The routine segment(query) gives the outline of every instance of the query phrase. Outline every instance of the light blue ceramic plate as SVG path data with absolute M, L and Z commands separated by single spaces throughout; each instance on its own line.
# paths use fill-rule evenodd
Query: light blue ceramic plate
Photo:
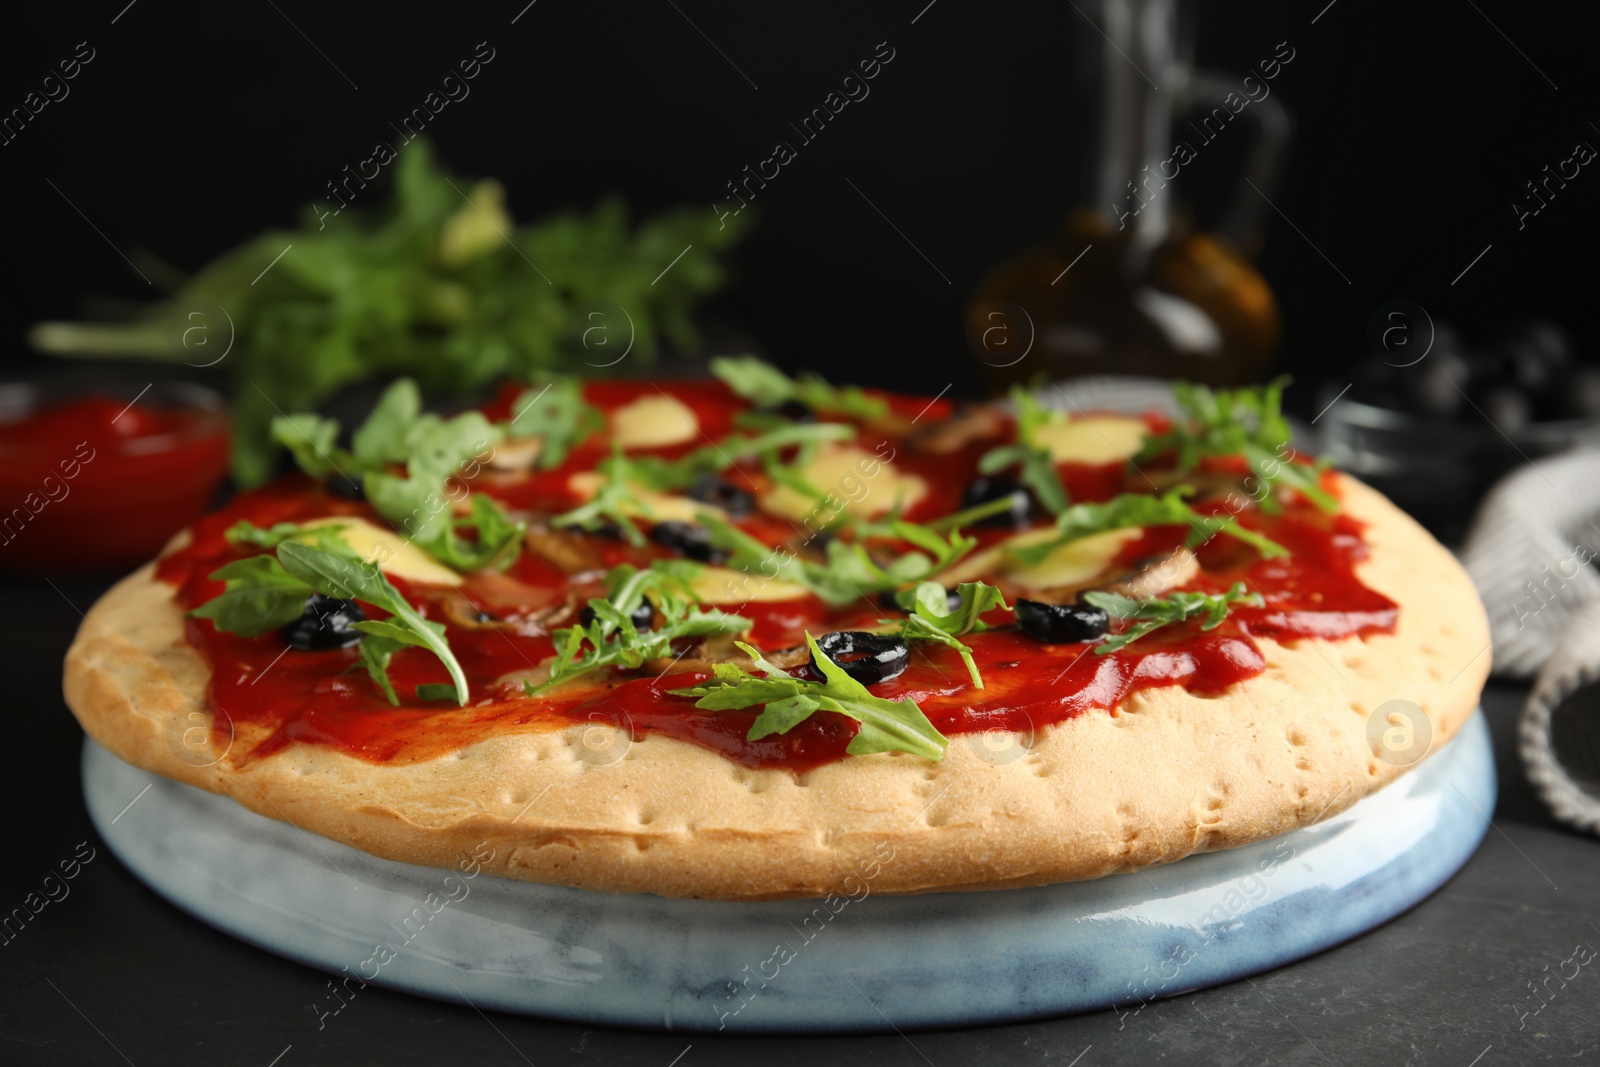
M 166 898 L 231 935 L 334 974 L 318 1010 L 333 1013 L 367 982 L 477 1006 L 599 1024 L 739 1032 L 884 1030 L 999 1022 L 1139 1003 L 1270 969 L 1347 940 L 1394 917 L 1432 892 L 1467 860 L 1485 833 L 1496 796 L 1489 733 L 1479 713 L 1455 740 L 1390 786 L 1324 823 L 1251 846 L 1091 882 L 987 893 L 865 898 L 828 907 L 821 902 L 722 903 L 605 894 L 392 863 L 251 813 L 236 803 L 132 768 L 89 741 L 82 762 L 88 809 L 103 838 L 124 863 Z

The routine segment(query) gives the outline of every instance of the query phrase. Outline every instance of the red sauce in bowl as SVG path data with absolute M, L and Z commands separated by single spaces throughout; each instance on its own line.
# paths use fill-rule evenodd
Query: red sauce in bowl
M 228 425 L 220 396 L 198 386 L 154 387 L 140 399 L 92 394 L 58 402 L 46 401 L 27 385 L 0 390 L 6 404 L 0 405 L 0 567 L 69 570 L 137 565 L 157 553 L 170 537 L 202 513 L 228 465 Z

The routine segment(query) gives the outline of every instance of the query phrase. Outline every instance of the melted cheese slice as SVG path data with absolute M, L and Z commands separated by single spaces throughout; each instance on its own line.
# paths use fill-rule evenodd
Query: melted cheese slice
M 1140 450 L 1149 429 L 1141 419 L 1111 416 L 1095 416 L 1072 419 L 1053 420 L 1036 432 L 1035 439 L 1048 450 L 1055 462 L 1073 462 L 1089 464 L 1106 464 L 1126 461 Z
M 362 519 L 346 517 L 331 517 L 306 523 L 306 527 L 336 524 L 344 525 L 338 536 L 364 560 L 376 563 L 381 571 L 415 583 L 456 586 L 463 582 L 462 576 L 455 571 L 437 562 L 397 532 L 379 527 Z
M 1126 543 L 1142 535 L 1142 529 L 1114 530 L 1064 543 L 1037 564 L 1026 564 L 1009 554 L 1009 549 L 1049 541 L 1058 535 L 1053 527 L 1024 532 L 973 555 L 945 573 L 940 580 L 952 587 L 960 582 L 1001 576 L 1019 585 L 1036 590 L 1089 582 L 1111 571 L 1116 557 Z
M 622 508 L 625 513 L 659 522 L 671 520 L 693 523 L 697 521 L 697 513 L 704 510 L 721 512 L 717 506 L 679 495 L 668 494 L 648 489 L 635 482 L 630 482 L 630 488 L 634 496 L 648 511 L 643 511 L 628 504 Z M 591 499 L 605 483 L 606 476 L 596 471 L 582 471 L 570 476 L 567 483 L 570 491 L 586 500 Z
M 797 599 L 807 595 L 808 590 L 802 586 L 786 581 L 767 579 L 764 575 L 718 566 L 707 566 L 689 584 L 694 594 L 702 603 L 716 605 L 776 602 Z
M 658 394 L 653 396 L 644 396 L 612 411 L 609 417 L 613 440 L 625 450 L 672 446 L 695 440 L 700 434 L 699 422 L 692 410 L 682 402 L 665 395 Z
M 761 499 L 762 506 L 768 513 L 795 520 L 804 520 L 818 514 L 824 521 L 846 509 L 859 517 L 875 517 L 890 511 L 898 501 L 907 508 L 925 495 L 927 487 L 923 479 L 915 475 L 903 474 L 874 454 L 854 446 L 825 444 L 819 447 L 812 459 L 799 473 L 808 484 L 834 499 L 824 502 L 784 485 L 776 485 Z
M 795 583 L 770 579 L 761 574 L 717 566 L 706 566 L 690 583 L 691 590 L 702 603 L 713 605 L 774 602 L 797 599 L 808 595 L 808 589 Z M 676 520 L 693 523 L 697 521 L 698 513 L 705 510 L 721 513 L 721 508 L 683 496 L 666 494 L 646 489 L 634 483 L 632 487 L 636 498 L 650 510 L 650 518 L 656 521 Z M 568 486 L 574 493 L 588 499 L 604 484 L 604 476 L 597 472 L 579 472 L 569 477 Z M 639 514 L 635 508 L 625 508 L 628 513 Z

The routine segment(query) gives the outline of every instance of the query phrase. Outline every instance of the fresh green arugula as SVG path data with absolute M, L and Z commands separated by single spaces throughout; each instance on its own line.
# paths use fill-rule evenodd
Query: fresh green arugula
M 637 547 L 645 545 L 647 540 L 634 521 L 635 517 L 651 518 L 653 512 L 637 495 L 633 487 L 637 481 L 633 473 L 633 460 L 625 456 L 620 446 L 614 444 L 612 457 L 605 463 L 604 480 L 593 497 L 583 504 L 550 518 L 550 525 L 557 527 L 572 526 L 592 532 L 608 524 L 615 525 L 629 542 Z
M 1176 474 L 1180 477 L 1192 471 L 1205 456 L 1243 456 L 1267 491 L 1261 494 L 1260 507 L 1271 514 L 1282 509 L 1270 489 L 1281 484 L 1297 490 L 1324 511 L 1337 512 L 1337 500 L 1318 484 L 1325 461 L 1310 467 L 1289 457 L 1290 426 L 1281 409 L 1282 393 L 1290 379 L 1282 377 L 1266 385 L 1214 391 L 1197 383 L 1175 382 L 1174 395 L 1185 416 L 1167 432 L 1147 436 L 1139 453 L 1131 461 L 1136 464 L 1175 451 L 1177 458 Z
M 1001 497 L 978 505 L 937 517 L 924 524 L 930 530 L 939 531 L 966 527 L 992 516 L 1002 514 L 1011 510 L 1013 506 L 1012 500 L 1007 497 Z
M 305 582 L 289 574 L 273 555 L 257 555 L 231 562 L 211 573 L 208 577 L 225 583 L 224 591 L 192 610 L 193 616 L 211 619 L 216 629 L 246 638 L 253 638 L 289 625 L 303 614 L 307 600 L 315 590 Z
M 257 527 L 246 520 L 240 520 L 225 532 L 225 537 L 232 544 L 272 550 L 286 540 L 292 539 L 304 541 L 329 551 L 350 551 L 340 534 L 348 524 L 333 522 L 310 525 L 288 522 L 277 523 L 268 528 Z
M 1158 628 L 1203 616 L 1202 630 L 1212 630 L 1222 623 L 1233 606 L 1263 607 L 1264 601 L 1260 593 L 1248 593 L 1243 582 L 1237 582 L 1221 595 L 1192 592 L 1175 592 L 1158 598 L 1136 599 L 1098 590 L 1084 592 L 1083 600 L 1104 610 L 1113 618 L 1136 623 L 1124 632 L 1107 636 L 1094 650 L 1096 654 L 1105 654 L 1121 649 Z
M 432 541 L 419 544 L 443 564 L 464 572 L 506 568 L 520 554 L 526 523 L 513 520 L 494 498 L 475 492 L 471 497 L 470 512 L 465 516 L 450 514 L 448 527 Z M 462 530 L 472 530 L 476 536 L 469 540 L 459 536 Z
M 889 410 L 884 398 L 869 396 L 858 387 L 835 387 L 816 374 L 808 372 L 795 379 L 756 357 L 717 357 L 710 361 L 710 371 L 741 397 L 760 407 L 772 408 L 794 400 L 820 412 L 835 412 L 861 418 L 881 416 Z
M 662 492 L 687 489 L 699 476 L 709 473 L 720 473 L 732 467 L 739 458 L 746 456 L 766 457 L 788 447 L 813 445 L 828 441 L 846 440 L 856 436 L 856 428 L 846 423 L 817 423 L 813 424 L 787 424 L 758 435 L 730 434 L 718 442 L 701 447 L 677 459 L 670 460 L 651 455 L 636 455 L 628 458 L 629 471 L 633 480 L 646 488 Z M 603 473 L 612 474 L 612 460 L 604 460 L 599 467 Z
M 301 413 L 293 415 L 273 417 L 269 431 L 270 441 L 289 450 L 299 468 L 315 479 L 322 480 L 336 473 L 349 480 L 355 467 L 354 458 L 336 445 L 340 426 L 338 421 L 309 413 Z
M 378 511 L 428 551 L 450 534 L 449 480 L 458 479 L 471 464 L 486 462 L 504 432 L 478 412 L 468 411 L 447 420 L 431 414 L 419 414 L 410 420 L 403 437 L 405 477 L 387 473 L 385 468 L 396 461 L 393 452 L 359 457 L 371 464 L 364 480 L 366 496 Z
M 416 376 L 430 393 L 462 395 L 504 377 L 525 381 L 557 371 L 590 372 L 606 351 L 619 351 L 631 340 L 631 362 L 649 366 L 665 343 L 682 353 L 699 346 L 690 313 L 698 302 L 727 283 L 726 255 L 748 230 L 755 213 L 717 215 L 699 206 L 678 208 L 635 222 L 623 201 L 609 198 L 588 211 L 557 213 L 519 227 L 507 213 L 500 183 L 454 177 L 439 164 L 425 138 L 400 146 L 390 167 L 394 196 L 374 212 L 330 202 L 308 209 L 299 228 L 262 233 L 188 276 L 146 260 L 141 266 L 172 295 L 126 323 L 40 323 L 29 338 L 40 349 L 62 355 L 131 357 L 201 365 L 218 363 L 231 337 L 238 341 L 213 373 L 233 375 L 233 475 L 246 488 L 270 478 L 274 453 L 268 431 L 275 409 L 307 411 L 352 383 L 406 374 Z
M 422 413 L 421 392 L 415 381 L 409 378 L 400 378 L 393 382 L 380 396 L 364 423 L 352 434 L 352 448 L 355 459 L 368 469 L 380 470 L 388 465 L 406 462 L 412 454 L 411 436 Z
M 1052 514 L 1061 514 L 1071 501 L 1061 481 L 1049 449 L 1038 442 L 1036 434 L 1056 416 L 1043 407 L 1031 391 L 1021 386 L 1014 386 L 1011 391 L 1017 428 L 1016 443 L 993 448 L 979 459 L 979 472 L 990 476 L 1012 465 L 1019 465 L 1021 482 L 1032 490 L 1039 504 Z
M 764 678 L 728 662 L 714 665 L 714 677 L 703 685 L 669 691 L 675 695 L 697 698 L 694 706 L 707 710 L 733 710 L 765 705 L 746 735 L 749 740 L 787 733 L 818 710 L 840 713 L 861 723 L 859 730 L 845 750 L 852 755 L 900 751 L 941 762 L 948 743 L 909 696 L 894 701 L 877 697 L 824 654 L 810 634 L 805 635 L 815 664 L 825 680 L 819 682 L 800 680 L 768 661 L 752 646 L 739 641 L 738 646 L 750 657 Z
M 487 460 L 506 431 L 472 410 L 447 419 L 421 411 L 421 392 L 414 381 L 402 377 L 385 390 L 367 420 L 354 432 L 350 451 L 338 448 L 339 422 L 310 414 L 281 415 L 272 422 L 272 438 L 287 447 L 301 468 L 316 478 L 361 476 L 364 493 L 375 509 L 417 546 L 444 564 L 465 571 L 508 567 L 520 551 L 525 524 L 514 522 L 498 503 L 483 494 L 473 494 L 469 515 L 456 515 L 451 500 L 461 495 L 462 476 Z M 404 463 L 405 477 L 390 473 L 391 467 Z M 460 536 L 469 529 L 475 536 L 470 539 Z
M 628 566 L 616 567 L 608 576 L 609 596 L 588 600 L 592 621 L 556 631 L 553 635 L 556 654 L 543 684 L 523 683 L 526 695 L 538 695 L 604 666 L 634 670 L 650 659 L 672 655 L 675 640 L 743 632 L 752 625 L 751 620 L 717 610 L 695 607 L 687 582 L 701 569 L 689 560 L 658 561 L 649 568 L 641 570 Z M 654 626 L 640 631 L 631 617 L 648 593 L 654 608 Z
M 364 632 L 359 651 L 363 665 L 392 704 L 399 701 L 386 671 L 394 652 L 409 645 L 423 648 L 437 656 L 451 677 L 456 701 L 464 707 L 469 695 L 464 672 L 444 637 L 444 627 L 421 617 L 374 565 L 360 560 L 345 546 L 338 550 L 307 544 L 286 533 L 276 544 L 276 552 L 233 561 L 209 575 L 212 579 L 224 581 L 225 591 L 191 611 L 194 616 L 211 619 L 218 630 L 252 638 L 286 626 L 300 617 L 311 594 L 363 601 L 390 613 L 390 619 L 358 622 L 354 628 Z
M 1191 529 L 1188 541 L 1190 547 L 1196 547 L 1218 534 L 1230 536 L 1253 546 L 1266 558 L 1288 555 L 1288 550 L 1265 536 L 1238 523 L 1234 517 L 1204 514 L 1194 510 L 1184 499 L 1194 491 L 1188 487 L 1179 487 L 1159 496 L 1127 492 L 1103 503 L 1081 503 L 1070 506 L 1055 519 L 1058 536 L 1048 541 L 1007 548 L 1009 554 L 1027 564 L 1038 564 L 1064 543 L 1112 530 L 1167 525 L 1188 525 Z
M 697 517 L 708 532 L 712 545 L 729 553 L 725 566 L 767 579 L 787 581 L 802 585 L 830 605 L 838 606 L 933 576 L 954 564 L 976 547 L 977 541 L 954 530 L 945 536 L 922 525 L 901 521 L 888 523 L 884 532 L 913 545 L 916 550 L 903 552 L 884 565 L 875 560 L 864 543 L 836 538 L 828 541 L 823 562 L 803 558 L 787 548 L 769 546 L 714 513 L 705 510 Z
M 523 437 L 539 437 L 541 445 L 536 462 L 540 469 L 552 469 L 561 465 L 573 448 L 604 428 L 606 422 L 600 412 L 583 400 L 581 383 L 576 378 L 557 378 L 538 389 L 530 389 L 519 396 L 512 408 L 513 419 L 506 425 L 510 434 Z
M 774 485 L 782 486 L 820 505 L 827 496 L 826 491 L 812 484 L 807 478 L 805 473 L 815 459 L 817 448 L 815 441 L 802 444 L 788 461 L 783 460 L 776 450 L 761 452 L 762 468 Z
M 948 607 L 948 590 L 938 582 L 923 582 L 896 594 L 896 602 L 911 614 L 899 621 L 898 633 L 904 639 L 933 641 L 954 649 L 960 654 L 975 688 L 982 689 L 984 685 L 970 647 L 958 639 L 963 635 L 989 629 L 980 617 L 985 612 L 996 609 L 1010 609 L 999 589 L 981 582 L 960 583 L 956 588 L 961 601 L 953 611 Z

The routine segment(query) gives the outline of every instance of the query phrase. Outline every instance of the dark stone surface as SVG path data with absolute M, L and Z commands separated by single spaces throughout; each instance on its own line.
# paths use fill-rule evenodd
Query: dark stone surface
M 241 944 L 187 916 L 150 893 L 100 845 L 85 816 L 78 784 L 79 731 L 60 701 L 58 665 L 79 617 L 105 583 L 86 580 L 5 582 L 3 622 L 8 739 L 1 789 L 8 854 L 0 878 L 0 914 L 20 906 L 85 841 L 98 852 L 48 905 L 0 946 L 0 1062 L 22 1064 L 351 1064 L 629 1064 L 688 1067 L 811 1064 L 1055 1064 L 1082 1067 L 1126 1063 L 1499 1065 L 1570 1061 L 1600 1055 L 1600 957 L 1573 974 L 1575 945 L 1600 946 L 1600 842 L 1556 827 L 1530 790 L 1514 753 L 1514 728 L 1523 688 L 1496 684 L 1485 697 L 1502 778 L 1495 825 L 1475 858 L 1434 896 L 1392 922 L 1339 948 L 1249 980 L 1116 1012 L 970 1030 L 840 1038 L 729 1038 L 609 1030 L 493 1015 L 369 987 L 320 1030 L 310 1005 L 325 995 L 325 976 Z

